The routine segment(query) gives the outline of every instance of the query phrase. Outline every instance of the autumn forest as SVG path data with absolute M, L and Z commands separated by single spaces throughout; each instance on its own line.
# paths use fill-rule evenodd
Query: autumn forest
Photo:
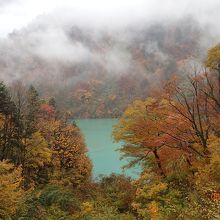
M 143 23 L 137 27 L 128 25 L 122 30 L 101 29 L 97 31 L 90 27 L 82 27 L 63 22 L 50 15 L 43 14 L 28 26 L 11 32 L 7 38 L 0 38 L 0 219 L 5 220 L 216 220 L 220 219 L 220 48 L 219 39 L 196 19 L 190 16 L 183 16 L 181 19 Z M 117 151 L 126 164 L 122 169 L 127 170 L 137 167 L 140 171 L 137 177 L 126 175 L 122 172 L 94 177 L 94 162 L 91 158 L 85 135 L 78 125 L 77 119 L 115 118 L 118 122 L 113 126 L 111 135 L 113 142 L 118 144 Z

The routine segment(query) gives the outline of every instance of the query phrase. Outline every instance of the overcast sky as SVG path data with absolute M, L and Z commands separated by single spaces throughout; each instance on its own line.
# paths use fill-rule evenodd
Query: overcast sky
M 57 19 L 70 15 L 72 19 L 79 23 L 93 25 L 106 25 L 115 26 L 126 25 L 135 21 L 139 21 L 175 17 L 180 17 L 183 15 L 194 14 L 201 22 L 212 23 L 217 26 L 220 22 L 220 0 L 0 0 L 0 37 L 4 37 L 15 29 L 19 29 L 26 26 L 34 20 L 38 15 L 54 15 L 55 13 Z

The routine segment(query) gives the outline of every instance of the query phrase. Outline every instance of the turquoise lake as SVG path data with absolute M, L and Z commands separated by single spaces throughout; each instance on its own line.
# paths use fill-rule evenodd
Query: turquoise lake
M 116 150 L 120 147 L 120 143 L 115 143 L 112 138 L 112 134 L 113 126 L 117 123 L 118 119 L 79 119 L 75 121 L 80 129 L 85 139 L 86 144 L 88 148 L 88 154 L 93 163 L 93 177 L 95 178 L 101 175 L 108 175 L 112 173 L 123 174 L 136 178 L 138 175 L 138 170 L 136 169 L 123 170 L 121 167 L 127 163 L 126 159 L 120 160 L 120 152 Z

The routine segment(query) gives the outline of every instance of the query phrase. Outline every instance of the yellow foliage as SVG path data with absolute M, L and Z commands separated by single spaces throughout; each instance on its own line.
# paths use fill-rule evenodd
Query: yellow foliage
M 82 212 L 86 214 L 87 214 L 92 212 L 94 208 L 92 203 L 90 202 L 85 202 L 83 203 L 82 204 Z
M 9 215 L 11 215 L 15 213 L 18 204 L 23 198 L 25 194 L 21 187 L 22 178 L 21 174 L 22 170 L 21 167 L 15 168 L 14 165 L 6 161 L 1 161 L 0 164 L 0 210 L 6 211 L 5 212 Z
M 205 190 L 218 191 L 220 190 L 220 142 L 220 138 L 216 137 L 217 136 L 211 135 L 208 141 L 208 145 L 210 153 L 209 157 L 209 161 L 205 160 L 200 162 L 201 163 L 194 164 L 196 165 L 198 170 L 196 178 L 196 182 L 199 187 L 204 187 L 204 192 Z
M 41 132 L 36 132 L 28 139 L 24 139 L 23 142 L 26 147 L 25 150 L 24 162 L 23 166 L 24 174 L 25 179 L 24 184 L 26 187 L 30 187 L 31 185 L 35 183 L 35 180 L 38 180 L 38 174 L 39 170 L 43 168 L 51 162 L 52 156 L 52 150 L 48 148 L 48 144 L 44 138 L 40 133 Z
M 120 119 L 118 123 L 114 128 L 113 133 L 113 137 L 117 142 L 122 141 L 123 144 L 120 150 L 125 157 L 134 158 L 128 166 L 132 166 L 133 165 L 141 160 L 145 160 L 149 159 L 149 157 L 153 158 L 152 155 L 154 156 L 154 161 L 159 172 L 163 173 L 161 164 L 157 165 L 161 162 L 158 159 L 158 151 L 164 146 L 164 142 L 162 139 L 164 133 L 163 129 L 161 125 L 164 121 L 166 117 L 166 113 L 168 106 L 166 100 L 159 100 L 150 97 L 144 101 L 138 100 L 129 106 L 125 112 Z
M 82 183 L 86 183 L 91 176 L 91 172 L 92 166 L 90 161 L 86 154 L 87 150 L 85 145 L 84 140 L 80 132 L 79 128 L 76 127 L 70 124 L 65 124 L 60 121 L 56 120 L 52 120 L 48 121 L 41 121 L 39 124 L 40 131 L 48 142 L 50 147 L 53 151 L 53 163 L 55 168 L 54 177 L 55 181 L 62 179 L 63 185 L 72 185 L 77 186 Z
M 218 44 L 214 47 L 210 49 L 209 48 L 208 55 L 206 62 L 206 66 L 210 68 L 211 69 L 219 69 L 219 66 L 218 66 L 220 63 L 220 43 Z
M 121 141 L 121 140 L 127 143 L 134 144 L 139 144 L 144 141 L 144 137 L 140 137 L 142 136 L 137 134 L 141 134 L 141 132 L 140 127 L 136 128 L 135 124 L 138 120 L 147 118 L 146 117 L 146 106 L 154 101 L 154 99 L 150 98 L 146 101 L 143 101 L 139 100 L 135 101 L 132 105 L 129 105 L 127 109 L 124 113 L 122 117 L 120 119 L 118 123 L 115 127 L 113 132 L 113 136 L 116 141 Z
M 135 200 L 132 205 L 133 208 L 140 216 L 145 217 L 148 215 L 150 215 L 152 219 L 156 219 L 156 215 L 159 211 L 159 208 L 160 194 L 165 192 L 168 188 L 167 184 L 161 181 L 161 177 L 158 176 L 153 173 L 149 170 L 147 170 L 140 176 L 141 177 L 132 183 L 137 187 L 136 193 L 136 197 Z
M 51 161 L 52 152 L 48 147 L 48 145 L 46 141 L 39 132 L 35 132 L 30 139 L 25 140 L 26 149 L 25 160 L 25 167 L 30 167 L 35 168 L 42 167 L 47 164 Z

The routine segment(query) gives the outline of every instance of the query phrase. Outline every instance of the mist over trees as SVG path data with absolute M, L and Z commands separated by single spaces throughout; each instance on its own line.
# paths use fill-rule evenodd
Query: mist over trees
M 190 17 L 184 17 L 179 20 L 175 21 L 144 23 L 137 27 L 131 26 L 121 29 L 114 30 L 104 29 L 93 29 L 90 27 L 82 27 L 68 23 L 67 26 L 47 21 L 48 17 L 41 16 L 33 24 L 21 30 L 10 34 L 7 39 L 3 39 L 0 43 L 0 49 L 3 55 L 0 59 L 1 72 L 0 78 L 9 84 L 11 84 L 21 81 L 25 85 L 34 84 L 43 96 L 48 97 L 55 97 L 58 105 L 69 109 L 75 113 L 75 117 L 119 117 L 125 109 L 127 105 L 136 99 L 142 99 L 147 97 L 152 88 L 160 85 L 161 81 L 167 79 L 174 74 L 178 74 L 185 68 L 193 56 L 201 63 L 205 55 L 204 51 L 216 41 L 211 35 L 197 20 Z
M 180 1 L 166 0 L 140 0 L 132 1 L 120 0 L 104 1 L 96 0 L 90 1 L 48 0 L 44 1 L 22 0 L 0 0 L 0 219 L 7 220 L 188 220 L 220 220 L 220 63 L 219 0 L 193 0 Z M 131 169 L 136 166 L 140 169 L 139 175 L 134 178 L 121 174 L 101 175 L 95 179 L 93 172 L 93 164 L 83 135 L 75 120 L 87 118 L 118 118 L 117 123 L 113 128 L 112 137 L 119 146 L 118 152 L 128 163 L 122 168 Z M 101 150 L 108 148 L 104 142 Z
M 115 141 L 123 143 L 120 150 L 123 157 L 129 158 L 129 162 L 126 167 L 130 168 L 137 164 L 141 167 L 142 172 L 138 178 L 134 180 L 126 176 L 113 174 L 109 176 L 100 177 L 97 182 L 92 179 L 92 164 L 87 154 L 87 150 L 79 128 L 68 119 L 72 115 L 56 107 L 56 99 L 44 99 L 32 85 L 27 89 L 18 83 L 10 92 L 2 82 L 0 86 L 0 181 L 0 215 L 2 219 L 67 219 L 178 219 L 215 219 L 220 217 L 218 195 L 220 183 L 219 174 L 220 165 L 219 138 L 220 74 L 219 44 L 208 51 L 203 68 L 194 67 L 189 74 L 174 76 L 162 84 L 160 88 L 152 90 L 151 95 L 144 100 L 136 100 L 129 105 L 114 128 L 113 135 Z

